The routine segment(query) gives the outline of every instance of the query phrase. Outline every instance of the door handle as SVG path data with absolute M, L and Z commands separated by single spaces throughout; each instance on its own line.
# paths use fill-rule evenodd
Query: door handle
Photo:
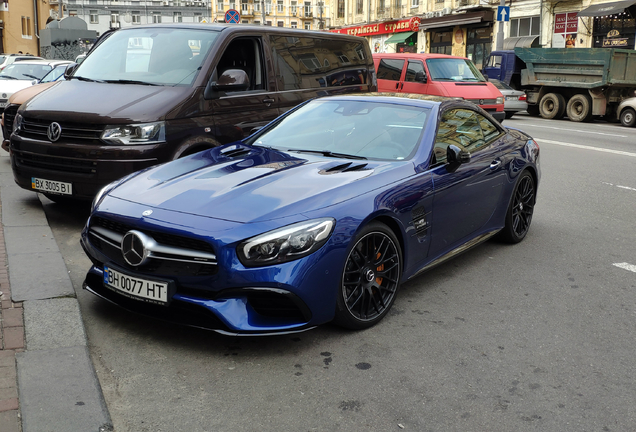
M 494 160 L 490 165 L 490 169 L 493 170 L 497 168 L 501 165 L 501 161 L 499 160 Z
M 402 81 L 401 85 L 400 90 L 403 90 L 404 83 Z
M 269 106 L 276 101 L 274 100 L 276 99 L 270 98 L 265 98 L 267 99 L 263 99 L 262 102 L 266 104 L 268 106 Z
M 397 82 L 396 84 L 396 88 L 394 89 L 399 90 L 399 88 L 400 82 Z

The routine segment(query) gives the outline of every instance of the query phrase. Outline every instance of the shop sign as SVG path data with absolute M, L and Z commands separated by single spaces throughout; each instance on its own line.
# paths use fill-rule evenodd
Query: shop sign
M 340 29 L 329 30 L 330 32 L 361 36 L 368 36 L 409 31 L 416 32 L 419 30 L 420 21 L 420 17 L 413 17 L 407 20 L 390 21 L 374 24 L 344 28 Z
M 605 38 L 604 37 L 602 46 L 605 47 L 623 47 L 628 45 L 628 38 L 617 38 L 609 39 Z
M 555 14 L 554 28 L 552 46 L 555 48 L 576 47 L 576 38 L 578 30 L 578 12 L 571 12 L 569 13 L 563 13 Z

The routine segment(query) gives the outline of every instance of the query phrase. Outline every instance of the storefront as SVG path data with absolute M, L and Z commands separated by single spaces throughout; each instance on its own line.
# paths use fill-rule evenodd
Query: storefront
M 427 51 L 431 53 L 438 53 L 466 57 L 470 58 L 480 69 L 490 53 L 492 42 L 494 13 L 492 9 L 486 9 L 477 11 L 447 15 L 441 17 L 422 19 L 420 27 L 428 33 L 429 45 Z
M 418 34 L 420 19 L 419 17 L 413 17 L 409 19 L 393 21 L 389 21 L 361 26 L 356 26 L 330 30 L 330 32 L 361 36 L 368 38 L 372 53 L 397 52 L 417 52 Z
M 578 13 L 578 17 L 592 17 L 593 22 L 592 29 L 592 47 L 597 48 L 619 48 L 634 49 L 636 40 L 636 0 L 628 0 L 624 1 L 596 4 L 592 5 Z

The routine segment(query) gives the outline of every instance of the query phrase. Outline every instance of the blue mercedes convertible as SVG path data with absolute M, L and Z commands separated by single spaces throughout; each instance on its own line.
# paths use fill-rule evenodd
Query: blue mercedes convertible
M 540 178 L 539 147 L 531 137 L 518 130 L 503 127 L 479 107 L 466 101 L 413 95 L 370 95 L 324 97 L 302 104 L 240 142 L 214 148 L 133 174 L 105 187 L 94 199 L 92 212 L 80 240 L 93 264 L 83 284 L 87 290 L 127 309 L 164 320 L 209 329 L 226 334 L 259 335 L 298 332 L 332 321 L 349 329 L 364 329 L 385 318 L 396 298 L 401 283 L 494 236 L 507 243 L 521 242 L 530 228 Z

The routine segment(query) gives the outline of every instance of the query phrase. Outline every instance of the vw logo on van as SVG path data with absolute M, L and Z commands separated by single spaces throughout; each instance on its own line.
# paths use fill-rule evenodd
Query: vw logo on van
M 62 129 L 61 130 L 61 126 L 56 122 L 52 122 L 49 126 L 47 130 L 47 135 L 50 141 L 53 142 L 57 141 L 60 138 Z

